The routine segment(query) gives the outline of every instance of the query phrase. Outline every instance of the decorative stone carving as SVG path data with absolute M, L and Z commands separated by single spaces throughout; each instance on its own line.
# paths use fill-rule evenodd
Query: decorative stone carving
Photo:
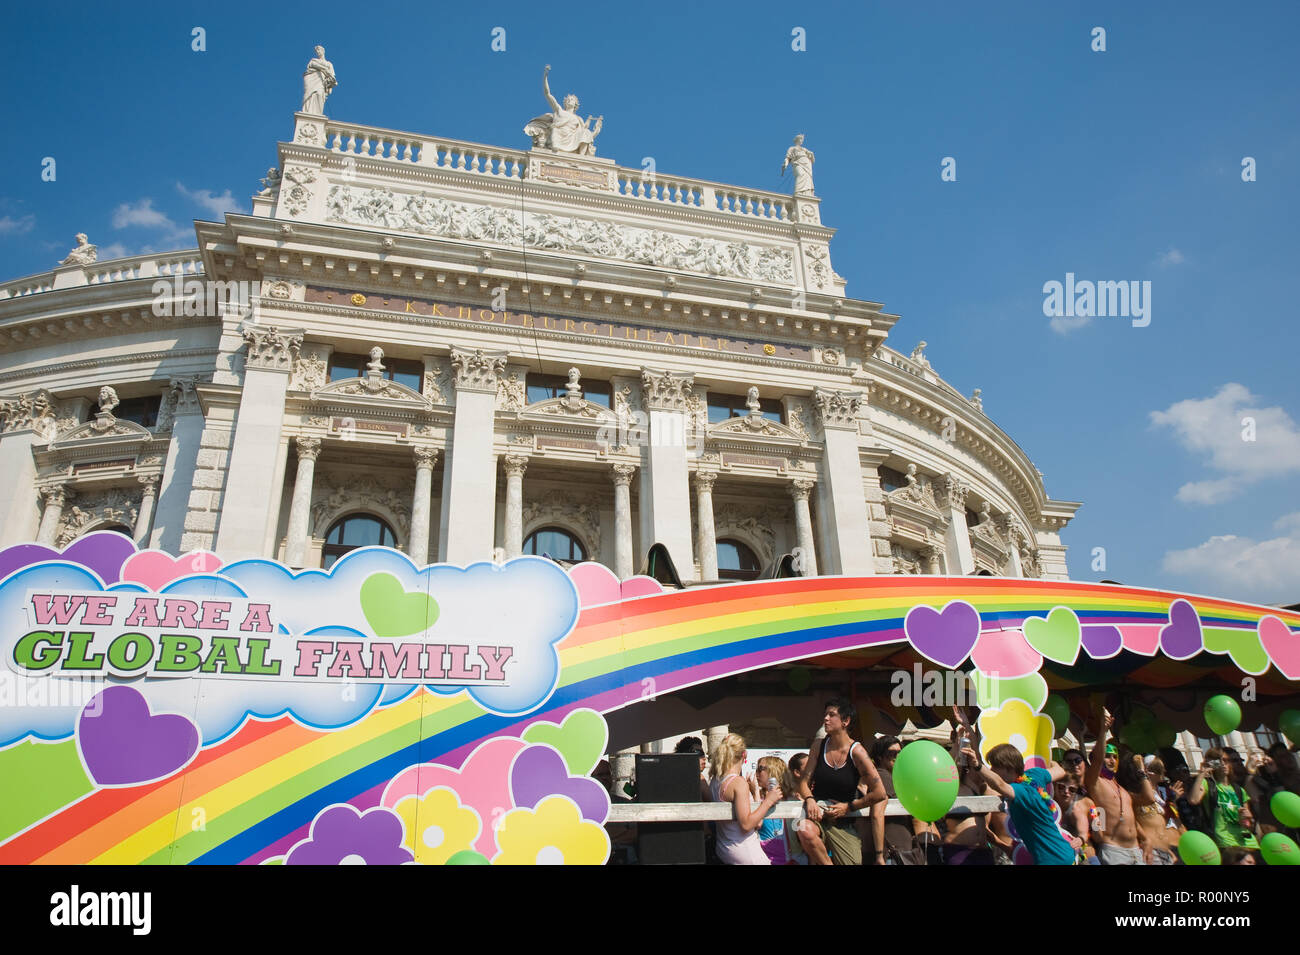
M 451 354 L 451 363 L 455 376 L 455 389 L 462 390 L 496 393 L 501 376 L 505 373 L 507 359 L 505 353 L 486 353 L 479 348 L 472 352 L 453 350 Z
M 267 171 L 267 175 L 260 180 L 263 188 L 259 191 L 258 195 L 264 197 L 269 197 L 274 195 L 278 190 L 280 185 L 281 177 L 278 167 L 270 167 Z
M 55 539 L 57 546 L 63 547 L 82 534 L 101 524 L 118 524 L 130 528 L 134 527 L 139 513 L 139 500 L 136 494 L 121 488 L 110 488 L 104 490 L 78 493 L 76 504 L 66 510 L 60 519 Z
M 0 399 L 0 416 L 3 420 L 3 432 L 7 433 L 18 430 L 31 429 L 43 433 L 53 432 L 55 425 L 55 403 L 52 395 L 47 389 L 39 389 L 34 391 L 9 398 Z
M 710 470 L 697 470 L 692 476 L 696 488 L 707 493 L 711 493 L 718 477 L 718 472 Z
M 55 484 L 39 488 L 39 492 L 44 507 L 52 507 L 61 508 L 76 495 L 66 484 Z
M 774 524 L 787 520 L 786 516 L 770 507 L 755 505 L 745 505 L 728 502 L 720 505 L 715 502 L 714 514 L 715 538 L 738 537 L 750 544 L 763 564 L 770 563 L 774 557 L 775 541 Z
M 823 429 L 830 428 L 856 429 L 858 418 L 865 403 L 865 396 L 862 392 L 825 389 L 818 387 L 813 392 L 813 403 L 819 424 Z
M 526 503 L 523 507 L 522 518 L 525 536 L 544 526 L 557 525 L 576 533 L 586 549 L 588 556 L 593 559 L 600 553 L 600 516 L 598 506 L 588 499 L 581 499 L 575 493 L 563 491 L 549 494 L 545 500 Z
M 642 369 L 642 406 L 647 410 L 686 411 L 688 399 L 693 395 L 694 375 L 684 375 L 652 369 Z
M 450 368 L 438 362 L 427 363 L 423 381 L 423 394 L 432 404 L 446 405 L 450 404 L 454 389 Z
M 498 409 L 509 411 L 520 411 L 527 405 L 526 382 L 519 372 L 511 372 L 504 375 L 498 383 L 496 405 Z
M 111 412 L 121 403 L 114 388 L 110 386 L 101 386 L 98 397 L 98 414 L 105 414 L 111 416 Z
M 296 165 L 286 167 L 282 178 L 290 185 L 290 189 L 285 199 L 285 208 L 292 216 L 297 217 L 303 214 L 308 207 L 313 195 L 312 185 L 318 181 L 317 171 L 307 166 Z
M 355 378 L 334 382 L 315 389 L 311 393 L 311 401 L 318 401 L 331 395 L 417 402 L 427 408 L 429 404 L 428 400 L 418 392 L 398 382 L 388 380 L 376 375 L 368 375 L 364 378 Z
M 782 176 L 788 167 L 794 167 L 794 181 L 793 196 L 814 196 L 814 190 L 812 168 L 815 161 L 815 157 L 812 151 L 803 146 L 805 137 L 802 133 L 794 137 L 793 144 L 787 151 L 781 169 Z
M 794 257 L 791 249 L 699 237 L 653 229 L 622 226 L 614 222 L 462 203 L 425 195 L 399 194 L 385 187 L 363 188 L 344 183 L 331 186 L 327 197 L 326 220 L 339 223 L 575 253 L 695 273 L 760 280 L 785 285 L 794 284 Z M 301 201 L 305 210 L 309 193 Z
M 617 486 L 629 486 L 634 476 L 636 475 L 637 469 L 634 465 L 624 464 L 616 464 L 612 466 L 613 478 L 613 483 Z
M 790 487 L 792 498 L 797 501 L 808 500 L 811 493 L 816 488 L 816 483 L 812 481 L 800 479 L 791 482 Z
M 891 544 L 890 550 L 893 566 L 893 573 L 898 574 L 916 575 L 922 573 L 922 560 L 921 555 L 898 544 Z
M 533 147 L 585 156 L 595 156 L 594 140 L 603 127 L 603 116 L 596 117 L 594 129 L 590 125 L 591 115 L 584 120 L 577 113 L 580 104 L 577 96 L 571 93 L 565 96 L 562 105 L 553 96 L 549 88 L 549 73 L 551 68 L 548 63 L 543 71 L 543 93 L 552 111 L 535 118 L 524 127 L 524 133 L 531 138 Z
M 311 511 L 313 536 L 322 537 L 334 521 L 344 514 L 354 511 L 373 511 L 392 519 L 403 536 L 409 533 L 412 495 L 410 487 L 380 480 L 377 475 L 339 474 L 328 475 L 322 480 L 318 480 L 314 489 Z
M 324 47 L 317 44 L 314 48 L 314 57 L 309 61 L 303 76 L 304 89 L 301 112 L 324 116 L 323 109 L 326 99 L 338 84 L 332 63 L 326 59 Z
M 438 449 L 430 447 L 417 445 L 412 448 L 413 456 L 415 457 L 417 470 L 422 469 L 432 469 L 437 459 L 439 453 Z
M 242 328 L 242 335 L 248 347 L 245 368 L 256 368 L 289 371 L 298 354 L 304 335 L 302 329 L 282 330 L 275 326 L 264 326 L 245 323 Z
M 328 367 L 326 360 L 318 354 L 312 353 L 300 357 L 294 364 L 293 374 L 288 390 L 303 391 L 311 391 L 325 386 Z
M 299 461 L 304 460 L 317 461 L 321 450 L 322 443 L 320 438 L 305 436 L 296 436 L 295 441 Z
M 507 454 L 502 457 L 503 468 L 507 476 L 517 476 L 522 477 L 526 471 L 529 460 L 529 456 L 516 454 Z
M 634 392 L 630 385 L 625 384 L 621 387 L 615 387 L 612 394 L 613 411 L 620 420 L 630 419 L 636 410 Z
M 299 125 L 295 137 L 295 141 L 308 145 L 321 145 L 321 129 L 317 124 L 308 122 Z
M 807 248 L 806 252 L 814 285 L 821 290 L 830 285 L 829 251 L 827 247 L 822 245 L 815 245 Z
M 66 265 L 84 266 L 94 263 L 97 259 L 97 246 L 89 243 L 87 235 L 79 232 L 75 237 L 76 245 L 59 264 Z
M 982 391 L 980 388 L 976 388 L 969 400 L 969 401 L 976 410 L 982 413 L 983 411 L 982 396 Z
M 278 300 L 289 300 L 293 297 L 295 290 L 302 287 L 301 283 L 284 280 L 276 280 L 269 283 L 265 286 L 265 294 L 267 298 Z
M 791 431 L 802 440 L 808 440 L 810 436 L 809 426 L 805 416 L 807 412 L 806 406 L 801 403 L 792 402 L 788 405 L 786 417 Z
M 955 474 L 949 473 L 942 476 L 934 481 L 936 501 L 940 507 L 961 510 L 965 508 L 966 499 L 969 489 Z
M 175 378 L 170 380 L 168 387 L 161 400 L 157 423 L 154 430 L 160 432 L 170 430 L 177 416 L 181 414 L 195 413 L 201 410 L 197 389 L 198 379 L 192 378 Z
M 839 350 L 832 348 L 824 348 L 821 352 L 821 359 L 824 364 L 833 365 L 840 365 L 842 362 L 842 355 Z
M 921 340 L 913 350 L 909 357 L 912 362 L 925 368 L 930 368 L 931 366 L 929 362 L 924 355 L 924 351 L 928 344 L 925 340 Z

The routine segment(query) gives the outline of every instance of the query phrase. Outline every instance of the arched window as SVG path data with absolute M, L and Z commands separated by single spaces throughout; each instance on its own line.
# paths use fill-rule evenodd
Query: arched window
M 544 556 L 556 560 L 578 563 L 587 559 L 585 548 L 576 536 L 561 528 L 552 526 L 539 529 L 530 534 L 524 542 L 523 554 Z
M 326 536 L 322 554 L 322 567 L 327 570 L 341 557 L 352 550 L 367 545 L 395 546 L 396 537 L 390 526 L 377 517 L 367 514 L 353 514 L 336 521 L 330 528 Z
M 758 559 L 752 550 L 742 542 L 732 539 L 720 539 L 716 543 L 719 580 L 756 580 L 761 570 Z

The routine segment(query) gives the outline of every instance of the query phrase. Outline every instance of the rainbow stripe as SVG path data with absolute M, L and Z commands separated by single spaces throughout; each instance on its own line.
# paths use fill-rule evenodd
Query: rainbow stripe
M 384 786 L 407 766 L 433 760 L 457 767 L 480 742 L 497 735 L 519 735 L 527 724 L 539 719 L 556 721 L 580 706 L 606 713 L 640 700 L 648 679 L 657 694 L 782 662 L 820 658 L 850 664 L 865 649 L 870 657 L 908 649 L 902 623 L 909 609 L 922 603 L 938 608 L 958 598 L 974 605 L 986 626 L 1013 627 L 1060 604 L 1074 609 L 1082 624 L 1164 624 L 1172 600 L 1191 601 L 1205 626 L 1253 632 L 1262 616 L 1271 614 L 1300 634 L 1300 614 L 1243 603 L 1145 589 L 1059 581 L 978 577 L 888 577 L 872 578 L 829 577 L 758 582 L 653 595 L 585 609 L 575 629 L 561 644 L 561 682 L 543 710 L 518 720 L 486 714 L 462 695 L 451 697 L 419 691 L 338 730 L 323 732 L 302 727 L 288 718 L 248 722 L 239 732 L 202 752 L 181 774 L 160 782 L 126 789 L 96 790 L 87 779 L 84 795 L 0 843 L 0 863 L 255 863 L 282 854 L 303 837 L 318 810 L 343 801 L 364 809 L 378 804 Z M 1148 666 L 1186 666 L 1157 656 Z M 0 779 L 11 750 L 0 753 Z M 1286 683 L 1273 670 L 1267 675 L 1278 687 Z

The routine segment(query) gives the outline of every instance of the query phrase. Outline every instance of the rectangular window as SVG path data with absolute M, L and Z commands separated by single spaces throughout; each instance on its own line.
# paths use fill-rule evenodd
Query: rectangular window
M 161 400 L 161 395 L 123 399 L 112 412 L 117 419 L 134 422 L 146 428 L 152 428 L 156 426 Z
M 747 395 L 732 395 L 709 392 L 707 398 L 708 420 L 711 424 L 723 422 L 735 417 L 743 417 L 748 416 Z M 780 423 L 784 423 L 782 402 L 778 399 L 765 399 L 759 398 L 759 412 L 762 417 Z
M 527 402 L 531 404 L 567 395 L 568 376 L 530 373 L 526 377 L 526 386 Z M 581 379 L 580 384 L 582 397 L 591 402 L 606 408 L 611 407 L 611 387 L 609 382 L 605 381 Z
M 881 466 L 879 469 L 879 476 L 882 489 L 887 492 L 899 489 L 907 484 L 905 475 L 901 472 L 889 467 Z
M 385 379 L 405 385 L 418 393 L 422 392 L 424 364 L 418 360 L 385 357 L 382 361 Z M 333 382 L 363 377 L 367 374 L 369 359 L 367 355 L 343 354 L 336 353 L 331 355 L 328 372 L 328 381 Z

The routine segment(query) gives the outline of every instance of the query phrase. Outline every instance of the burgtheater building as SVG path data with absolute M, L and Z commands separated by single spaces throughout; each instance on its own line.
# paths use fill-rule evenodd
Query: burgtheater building
M 389 543 L 421 562 L 469 563 L 529 553 L 602 562 L 623 579 L 643 570 L 656 543 L 685 584 L 754 577 L 783 559 L 800 574 L 985 574 L 1065 578 L 1061 532 L 1080 504 L 1050 498 L 1032 461 L 971 397 L 941 379 L 918 346 L 907 354 L 886 344 L 899 317 L 850 294 L 832 259 L 832 236 L 813 184 L 813 155 L 798 138 L 785 157 L 795 171 L 792 195 L 625 167 L 595 152 L 598 131 L 544 90 L 550 111 L 527 124 L 530 150 L 497 147 L 335 121 L 323 114 L 334 71 L 320 50 L 308 69 L 304 102 L 249 214 L 195 224 L 198 249 L 101 262 L 85 236 L 58 268 L 0 286 L 0 544 L 32 540 L 63 547 L 89 531 L 111 528 L 172 553 L 202 549 L 320 568 L 359 544 Z

